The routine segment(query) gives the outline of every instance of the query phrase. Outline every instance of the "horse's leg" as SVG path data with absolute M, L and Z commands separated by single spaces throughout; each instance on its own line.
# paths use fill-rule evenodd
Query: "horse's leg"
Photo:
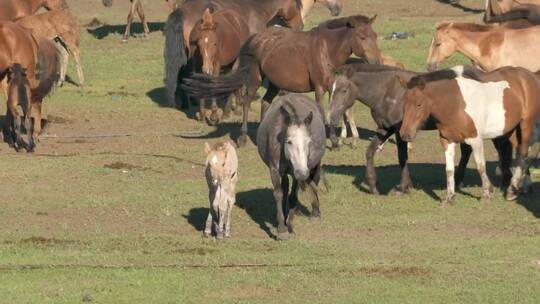
M 366 151 L 366 178 L 371 194 L 378 195 L 379 193 L 377 189 L 376 180 L 377 180 L 374 165 L 374 156 L 376 152 L 380 145 L 384 143 L 388 137 L 394 133 L 394 130 L 378 129 L 376 134 L 371 140 L 371 142 Z
M 7 100 L 8 96 L 8 84 L 7 77 L 6 77 L 0 81 L 0 86 L 4 95 Z
M 322 168 L 321 164 L 318 164 L 316 168 L 312 171 L 312 175 L 310 176 L 310 180 L 314 181 L 308 185 L 309 188 L 311 192 L 312 206 L 312 212 L 310 218 L 313 219 L 320 219 L 321 215 L 320 208 L 320 202 L 318 196 L 318 186 L 320 182 L 320 180 L 322 176 Z
M 299 201 L 298 200 L 298 182 L 294 177 L 293 180 L 291 191 L 288 202 L 289 204 L 289 210 L 287 220 L 287 225 L 289 233 L 293 233 L 294 231 L 294 223 L 293 223 L 297 205 Z
M 272 83 L 272 82 L 268 81 L 269 83 L 268 89 L 262 99 L 261 104 L 261 113 L 260 120 L 262 121 L 266 112 L 266 111 L 272 102 L 275 97 L 279 92 L 279 88 Z
M 352 108 L 350 108 L 346 110 L 345 115 L 349 124 L 350 129 L 351 127 L 352 136 L 351 143 L 351 147 L 356 148 L 356 144 L 359 138 L 359 135 L 357 127 L 355 123 Z
M 321 112 L 325 124 L 328 124 L 324 109 L 322 102 L 324 97 L 325 91 L 321 86 L 315 88 L 315 97 L 316 101 L 319 105 L 322 112 L 322 114 Z
M 209 213 L 206 222 L 204 232 L 204 236 L 209 236 L 211 235 L 213 219 L 212 216 L 212 210 L 209 210 Z M 214 207 L 210 206 L 211 209 Z
M 32 136 L 29 144 L 28 151 L 29 152 L 33 152 L 37 142 L 39 141 L 39 136 L 41 132 L 42 128 L 41 123 L 42 105 L 42 101 L 37 101 L 39 102 L 34 103 L 31 109 L 35 109 L 34 114 L 34 121 L 32 129 Z M 30 113 L 32 112 L 31 110 Z
M 76 64 L 77 72 L 79 80 L 79 86 L 82 87 L 84 86 L 85 79 L 84 78 L 83 70 L 80 58 L 80 51 L 79 47 L 75 46 L 72 46 L 71 48 L 71 52 L 74 58 Z
M 224 108 L 223 114 L 223 118 L 227 118 L 230 117 L 230 114 L 233 108 L 232 94 L 227 99 L 227 101 Z M 239 66 L 239 61 L 240 60 L 236 59 L 231 69 L 231 72 L 236 72 Z M 239 89 L 238 91 L 234 93 L 236 101 L 238 101 L 239 97 Z
M 400 184 L 397 188 L 397 194 L 408 193 L 412 183 L 408 166 L 408 143 L 404 141 L 397 131 L 395 134 L 398 151 L 398 155 L 399 163 L 401 170 L 401 180 Z
M 343 118 L 341 124 L 341 129 L 340 136 L 338 141 L 338 145 L 337 147 L 341 146 L 345 141 L 347 137 L 347 132 L 346 117 L 344 113 Z
M 441 143 L 445 151 L 446 166 L 447 184 L 447 193 L 445 198 L 441 202 L 441 207 L 445 207 L 452 203 L 455 195 L 455 188 L 454 173 L 455 169 L 454 165 L 455 151 L 455 143 L 450 142 L 443 138 L 441 138 Z
M 68 50 L 63 46 L 65 45 L 60 45 L 57 49 L 59 50 L 61 63 L 60 65 L 59 86 L 63 86 L 64 82 L 65 82 L 69 59 L 69 54 Z
M 135 0 L 137 13 L 140 19 L 143 26 L 143 29 L 144 33 L 143 34 L 145 38 L 150 33 L 148 25 L 146 21 L 144 12 L 142 4 L 140 0 Z
M 222 195 L 218 203 L 219 212 L 218 215 L 218 227 L 216 235 L 217 240 L 218 239 L 223 239 L 225 235 L 225 228 L 227 216 L 228 203 L 226 198 Z
M 25 146 L 24 142 L 22 139 L 22 122 L 19 111 L 18 110 L 18 105 L 16 104 L 9 104 L 10 102 L 8 101 L 8 109 L 10 116 L 11 128 L 12 130 L 11 135 L 12 139 L 15 144 L 14 146 L 17 152 Z
M 235 195 L 231 195 L 233 196 L 227 201 L 227 216 L 225 230 L 225 236 L 226 238 L 230 238 L 231 236 L 231 232 L 232 210 L 236 202 Z
M 518 144 L 516 150 L 516 165 L 514 173 L 511 180 L 511 184 L 508 189 L 506 199 L 509 200 L 516 200 L 522 186 L 528 169 L 526 159 L 528 156 L 530 138 L 532 134 L 534 126 L 535 121 L 532 121 L 532 125 L 529 121 L 525 120 L 521 122 L 517 131 L 520 131 L 518 138 Z
M 132 22 L 133 22 L 133 17 L 135 13 L 136 9 L 136 5 L 139 0 L 132 0 L 130 10 L 127 18 L 127 22 L 125 32 L 123 36 L 122 42 L 127 42 L 130 35 Z
M 463 186 L 464 177 L 467 165 L 469 161 L 470 157 L 472 153 L 472 149 L 470 145 L 461 143 L 460 145 L 461 157 L 454 177 L 455 179 L 455 189 L 460 190 Z
M 287 176 L 282 177 L 279 172 L 278 168 L 270 168 L 270 174 L 273 186 L 273 193 L 276 204 L 276 217 L 278 225 L 277 230 L 277 235 L 278 239 L 283 237 L 284 233 L 288 231 L 287 227 L 285 225 L 285 219 L 283 211 L 283 203 L 286 198 L 287 194 L 283 192 L 282 183 L 282 179 L 286 179 L 289 180 Z
M 492 198 L 493 192 L 492 186 L 488 176 L 486 172 L 485 158 L 484 151 L 483 139 L 479 137 L 470 142 L 473 152 L 473 154 L 478 171 L 482 181 L 482 187 L 483 191 L 481 199 L 484 200 L 489 200 Z
M 205 102 L 205 98 L 200 98 L 199 101 L 199 113 L 197 113 L 197 117 L 200 122 L 203 122 L 206 116 Z

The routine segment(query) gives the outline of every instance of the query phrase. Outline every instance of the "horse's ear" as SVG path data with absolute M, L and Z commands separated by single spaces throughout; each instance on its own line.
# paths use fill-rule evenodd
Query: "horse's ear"
M 288 125 L 290 125 L 292 121 L 291 120 L 290 114 L 284 106 L 281 106 L 280 109 L 280 111 L 284 118 L 284 122 Z
M 202 19 L 202 23 L 201 27 L 204 29 L 212 29 L 215 25 L 211 14 L 209 8 L 207 8 L 203 14 Z
M 205 150 L 206 154 L 208 154 L 212 151 L 211 150 L 210 146 L 208 142 L 205 142 L 204 147 L 205 145 Z
M 346 26 L 349 28 L 353 28 L 355 27 L 355 23 L 353 18 L 348 18 L 347 23 L 346 21 Z
M 424 90 L 426 86 L 426 81 L 424 77 L 420 77 L 418 81 L 418 83 L 416 87 L 420 89 L 420 90 Z
M 401 76 L 396 76 L 399 82 L 402 87 L 407 88 L 407 81 L 400 77 Z
M 310 125 L 313 119 L 313 112 L 310 111 L 310 112 L 306 118 L 304 119 L 304 123 L 306 126 Z
M 369 25 L 373 24 L 377 17 L 377 14 L 374 15 L 374 16 L 369 19 L 368 24 L 371 24 Z

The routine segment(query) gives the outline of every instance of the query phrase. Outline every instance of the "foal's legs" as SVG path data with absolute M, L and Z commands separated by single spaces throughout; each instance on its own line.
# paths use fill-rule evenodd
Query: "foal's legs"
M 77 72 L 79 80 L 79 86 L 83 88 L 84 84 L 85 81 L 82 66 L 80 58 L 80 50 L 78 46 L 71 46 L 70 49 L 73 56 L 76 64 Z
M 399 163 L 401 170 L 401 182 L 396 188 L 398 194 L 404 193 L 408 193 L 410 188 L 412 184 L 408 167 L 408 143 L 402 140 L 398 132 L 395 132 L 396 140 L 398 151 L 398 155 Z
M 232 210 L 235 204 L 235 196 L 233 195 L 232 197 L 228 199 L 227 204 L 227 216 L 225 228 L 225 237 L 227 238 L 231 237 L 231 224 Z
M 343 142 L 347 135 L 347 129 L 345 121 L 348 123 L 352 133 L 351 143 L 351 147 L 354 148 L 356 147 L 356 144 L 359 138 L 359 134 L 354 119 L 352 108 L 348 108 L 345 112 L 343 116 L 342 128 L 340 138 Z
M 276 205 L 276 217 L 278 225 L 277 230 L 277 239 L 281 239 L 288 230 L 285 224 L 285 219 L 284 212 L 283 208 L 284 202 L 287 198 L 288 193 L 284 193 L 283 189 L 284 184 L 284 180 L 287 180 L 287 187 L 288 185 L 288 176 L 281 176 L 277 168 L 271 168 L 270 173 L 273 186 L 273 193 Z
M 321 217 L 320 206 L 320 202 L 318 196 L 318 186 L 320 182 L 320 180 L 322 176 L 322 165 L 320 164 L 315 168 L 313 169 L 310 178 L 313 182 L 308 185 L 308 190 L 309 188 L 311 192 L 312 204 L 312 208 L 311 219 L 318 219 Z
M 34 121 L 32 131 L 32 135 L 29 143 L 28 152 L 33 152 L 36 145 L 36 142 L 39 141 L 39 136 L 41 132 L 42 128 L 41 124 L 42 104 L 42 100 L 34 102 L 31 108 L 32 109 L 31 114 L 33 111 L 34 117 Z M 31 131 L 26 130 L 29 132 Z
M 383 144 L 394 132 L 393 128 L 392 130 L 378 129 L 375 136 L 371 140 L 371 142 L 366 151 L 366 179 L 371 193 L 375 195 L 379 194 L 376 184 L 376 174 L 374 166 L 374 155 L 381 144 Z
M 136 11 L 136 7 L 139 0 L 131 0 L 131 5 L 129 13 L 127 18 L 127 22 L 125 32 L 123 36 L 122 42 L 126 43 L 130 35 L 132 22 L 133 22 L 134 15 Z
M 60 59 L 61 63 L 59 79 L 59 86 L 63 86 L 64 82 L 65 82 L 68 65 L 69 59 L 69 54 L 68 50 L 63 46 L 65 45 L 60 45 L 56 48 L 59 50 L 60 54 Z
M 139 0 L 135 0 L 137 13 L 140 19 L 143 26 L 144 36 L 145 37 L 150 34 L 148 33 L 150 32 L 146 21 L 144 12 L 141 1 Z
M 251 98 L 255 95 L 257 90 L 261 84 L 262 80 L 260 71 L 258 65 L 251 65 L 249 74 L 254 76 L 248 80 L 246 96 L 244 96 L 243 105 L 243 120 L 241 128 L 241 134 L 238 140 L 238 145 L 241 147 L 247 145 L 248 134 L 247 136 L 248 130 L 248 115 L 250 108 Z M 263 114 L 261 110 L 261 115 Z M 261 107 L 262 110 L 262 104 Z
M 289 233 L 293 233 L 294 231 L 294 223 L 293 225 L 294 217 L 296 212 L 296 208 L 298 204 L 298 181 L 293 177 L 292 187 L 288 201 L 289 206 L 289 210 L 286 223 L 288 228 Z
M 477 137 L 469 142 L 472 148 L 473 154 L 478 171 L 482 181 L 482 187 L 483 191 L 481 199 L 488 200 L 492 198 L 493 191 L 492 186 L 486 172 L 486 168 L 485 161 L 483 140 L 481 137 Z
M 441 202 L 441 206 L 444 207 L 452 203 L 453 199 L 455 195 L 454 167 L 455 149 L 455 143 L 449 142 L 445 139 L 441 137 L 441 143 L 445 151 L 446 164 L 447 186 L 447 193 L 445 198 Z
M 518 140 L 518 144 L 516 150 L 516 165 L 514 173 L 511 180 L 511 184 L 508 189 L 506 197 L 507 200 L 516 200 L 520 190 L 523 185 L 523 182 L 526 175 L 527 170 L 526 159 L 528 156 L 530 138 L 532 134 L 535 122 L 526 119 L 521 122 L 518 128 L 519 133 Z
M 455 188 L 459 190 L 463 187 L 464 176 L 465 174 L 466 168 L 472 153 L 472 149 L 470 145 L 466 144 L 460 144 L 461 156 L 457 169 L 455 173 Z

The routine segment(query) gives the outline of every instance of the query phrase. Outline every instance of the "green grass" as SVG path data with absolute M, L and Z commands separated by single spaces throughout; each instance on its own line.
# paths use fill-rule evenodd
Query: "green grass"
M 304 215 L 297 217 L 296 234 L 290 241 L 277 242 L 270 235 L 275 229 L 275 211 L 268 173 L 253 145 L 239 150 L 240 166 L 237 205 L 233 211 L 233 237 L 223 242 L 203 238 L 200 230 L 208 211 L 207 190 L 203 176 L 204 142 L 227 138 L 229 133 L 238 134 L 238 118 L 214 128 L 201 125 L 183 112 L 160 106 L 163 101 L 162 34 L 156 31 L 145 40 L 133 39 L 125 45 L 119 43 L 120 35 L 110 35 L 101 40 L 83 33 L 83 60 L 88 86 L 82 90 L 68 84 L 58 89 L 44 104 L 52 123 L 34 155 L 17 154 L 4 144 L 0 146 L 0 279 L 0 303 L 75 303 L 90 299 L 95 303 L 198 303 L 212 301 L 234 303 L 539 303 L 538 282 L 540 275 L 540 197 L 538 192 L 517 202 L 506 202 L 498 190 L 491 203 L 479 203 L 480 182 L 472 161 L 467 172 L 465 192 L 457 195 L 455 206 L 444 209 L 438 208 L 438 200 L 445 192 L 444 158 L 435 132 L 425 132 L 420 135 L 411 154 L 411 170 L 415 188 L 410 195 L 399 197 L 389 192 L 399 179 L 395 144 L 389 143 L 376 157 L 381 197 L 366 194 L 364 153 L 368 143 L 366 130 L 357 150 L 346 146 L 338 151 L 327 151 L 324 161 L 330 191 L 321 195 L 322 221 L 312 222 Z M 400 17 L 393 14 L 379 18 L 375 26 L 381 38 L 394 31 L 415 31 L 416 38 L 403 41 L 380 41 L 381 49 L 413 70 L 423 70 L 434 24 L 441 18 L 429 17 Z M 354 106 L 357 122 L 363 129 L 374 129 L 369 112 L 364 106 Z M 498 184 L 494 168 L 495 154 L 490 144 L 486 143 L 490 178 Z M 106 138 L 73 138 L 69 135 L 129 134 L 133 136 Z M 209 138 L 185 138 L 177 135 L 198 132 Z M 462 57 L 456 56 L 448 64 L 467 63 Z M 256 122 L 258 106 L 255 102 L 252 118 Z M 314 14 L 312 23 L 325 18 Z

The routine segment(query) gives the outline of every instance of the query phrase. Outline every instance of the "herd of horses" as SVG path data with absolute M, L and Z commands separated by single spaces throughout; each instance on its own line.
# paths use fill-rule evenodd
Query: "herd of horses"
M 381 53 L 373 26 L 378 16 L 355 15 L 327 20 L 307 31 L 303 30 L 306 17 L 315 3 L 324 5 L 333 17 L 339 15 L 343 6 L 340 0 L 191 0 L 181 1 L 165 0 L 171 12 L 165 24 L 165 45 L 164 50 L 166 98 L 171 106 L 189 107 L 192 100 L 199 102 L 198 119 L 209 124 L 218 124 L 231 109 L 234 102 L 242 107 L 243 113 L 239 146 L 245 145 L 248 139 L 248 115 L 251 102 L 257 98 L 257 90 L 263 85 L 266 89 L 261 104 L 261 115 L 256 142 L 261 159 L 268 167 L 274 190 L 279 238 L 292 234 L 299 187 L 310 191 L 314 217 L 320 217 L 318 190 L 323 177 L 322 162 L 326 146 L 326 125 L 333 148 L 340 145 L 336 129 L 342 125 L 341 140 L 346 136 L 345 122 L 349 124 L 355 138 L 358 134 L 351 109 L 356 100 L 369 107 L 377 129 L 366 152 L 366 179 L 371 193 L 378 194 L 374 156 L 393 134 L 396 139 L 401 176 L 396 192 L 407 193 L 412 185 L 408 165 L 408 145 L 420 130 L 438 130 L 446 159 L 447 194 L 441 203 L 444 207 L 453 202 L 456 190 L 461 185 L 469 158 L 473 154 L 482 182 L 482 199 L 489 200 L 494 192 L 485 168 L 483 139 L 491 139 L 499 155 L 503 189 L 508 200 L 515 200 L 527 181 L 530 146 L 540 140 L 540 73 L 540 62 L 536 56 L 540 17 L 540 0 L 486 0 L 485 24 L 444 22 L 436 26 L 427 60 L 427 72 L 408 71 L 402 64 Z M 80 59 L 80 26 L 64 0 L 0 0 L 0 82 L 7 101 L 7 122 L 3 129 L 5 140 L 17 150 L 34 151 L 41 129 L 41 110 L 44 97 L 65 80 L 68 56 L 74 56 L 80 85 L 85 85 Z M 207 148 L 208 188 L 221 191 L 210 195 L 211 209 L 204 234 L 209 234 L 213 222 L 219 237 L 230 236 L 230 214 L 234 199 L 238 162 L 232 144 L 218 144 Z M 148 31 L 141 0 L 130 0 L 131 6 L 123 41 L 129 38 L 134 15 L 139 14 L 145 35 Z M 470 59 L 473 65 L 438 70 L 438 66 L 457 51 Z M 458 168 L 454 168 L 455 147 L 459 144 L 462 152 Z M 328 92 L 330 102 L 326 112 L 321 101 Z M 302 93 L 315 92 L 315 101 Z M 102 0 L 103 5 L 111 7 L 113 0 Z M 35 15 L 40 8 L 47 9 L 45 13 Z M 223 200 L 223 208 L 219 207 L 215 200 Z M 207 98 L 211 100 L 210 108 L 205 107 Z M 292 188 L 287 177 L 292 176 Z

